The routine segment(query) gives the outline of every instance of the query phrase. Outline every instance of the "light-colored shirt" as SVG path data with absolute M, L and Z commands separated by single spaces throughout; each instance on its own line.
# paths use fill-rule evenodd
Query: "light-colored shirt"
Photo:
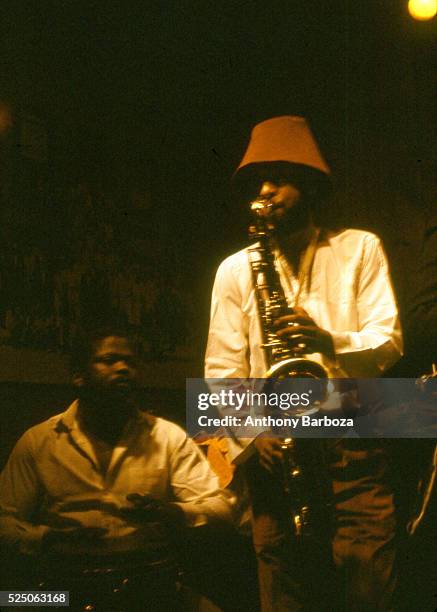
M 348 229 L 337 233 L 323 231 L 320 236 L 310 276 L 304 280 L 298 304 L 305 309 L 320 328 L 327 330 L 332 335 L 337 362 L 333 365 L 321 354 L 313 354 L 309 357 L 330 367 L 339 368 L 337 376 L 360 377 L 378 376 L 398 359 L 402 351 L 402 340 L 399 318 L 385 255 L 377 235 L 365 231 Z M 210 325 L 205 364 L 205 378 L 262 378 L 268 368 L 261 344 L 261 332 L 251 274 L 248 249 L 244 249 L 224 260 L 218 269 L 212 295 Z M 275 263 L 289 306 L 294 306 L 294 299 L 298 292 L 298 279 L 284 257 L 277 253 Z
M 323 230 L 320 234 L 310 273 L 299 288 L 299 280 L 281 252 L 275 253 L 275 265 L 289 306 L 293 307 L 299 293 L 299 305 L 305 309 L 319 327 L 331 333 L 335 351 L 335 361 L 317 353 L 306 356 L 310 359 L 324 364 L 332 377 L 377 377 L 400 358 L 402 351 L 402 338 L 398 313 L 385 255 L 378 237 L 372 233 L 359 230 L 348 229 L 337 233 Z M 205 363 L 205 379 L 226 379 L 263 378 L 268 368 L 262 344 L 261 330 L 252 278 L 249 249 L 243 249 L 224 260 L 218 268 L 212 294 L 210 324 Z M 236 463 L 243 461 L 253 452 L 252 438 L 267 428 L 251 426 L 249 434 L 243 434 L 241 427 L 236 434 L 231 426 L 228 431 L 229 459 Z M 223 384 L 210 381 L 210 386 Z
M 147 494 L 159 500 L 175 502 L 183 509 L 188 526 L 202 525 L 213 519 L 231 521 L 234 498 L 230 493 L 219 488 L 218 481 L 201 452 L 180 427 L 161 418 L 151 418 L 140 412 L 131 420 L 113 451 L 107 471 L 102 472 L 92 444 L 80 427 L 77 418 L 77 400 L 65 412 L 29 429 L 18 441 L 0 478 L 0 537 L 4 542 L 16 546 L 22 552 L 29 553 L 38 551 L 43 537 L 50 527 L 96 527 L 108 529 L 103 538 L 88 546 L 86 552 L 100 554 L 110 552 L 132 552 L 147 544 L 148 531 L 145 526 L 128 519 L 120 513 L 120 508 L 127 507 L 126 495 L 130 493 Z

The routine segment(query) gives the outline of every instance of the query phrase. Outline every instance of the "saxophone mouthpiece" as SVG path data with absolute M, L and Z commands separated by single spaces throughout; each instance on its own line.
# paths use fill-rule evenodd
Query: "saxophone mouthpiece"
M 251 211 L 256 213 L 263 212 L 268 215 L 270 209 L 272 208 L 273 204 L 269 199 L 260 197 L 256 199 L 251 202 L 250 207 Z
M 260 200 L 255 200 L 251 202 L 250 207 L 251 210 L 257 212 L 255 211 L 263 210 L 265 207 L 265 202 Z

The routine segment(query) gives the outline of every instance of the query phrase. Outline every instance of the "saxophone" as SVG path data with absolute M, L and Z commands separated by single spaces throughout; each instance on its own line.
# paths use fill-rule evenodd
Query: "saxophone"
M 260 197 L 251 203 L 251 209 L 255 216 L 255 224 L 249 228 L 250 239 L 256 241 L 249 249 L 249 257 L 261 331 L 262 347 L 265 353 L 268 367 L 264 377 L 273 383 L 288 378 L 328 379 L 328 371 L 324 366 L 312 360 L 296 355 L 288 342 L 276 335 L 273 323 L 277 318 L 291 312 L 282 288 L 279 275 L 275 268 L 272 238 L 272 226 L 269 222 L 269 201 Z M 316 449 L 321 440 L 314 441 L 301 439 L 286 438 L 280 441 L 283 453 L 282 472 L 283 487 L 291 510 L 293 531 L 296 537 L 314 536 L 316 528 L 320 525 L 315 525 L 317 511 L 314 507 L 314 501 L 320 493 L 320 463 L 325 460 Z M 317 482 L 317 492 L 313 485 Z
M 275 267 L 272 243 L 272 227 L 265 212 L 269 209 L 268 199 L 258 198 L 251 203 L 251 209 L 255 216 L 256 224 L 249 229 L 250 238 L 257 243 L 249 248 L 249 253 L 257 257 L 250 257 L 252 277 L 261 329 L 262 345 L 266 355 L 268 368 L 264 378 L 308 378 L 323 379 L 328 377 L 328 371 L 324 366 L 316 362 L 296 355 L 287 341 L 282 339 L 276 335 L 273 324 L 274 320 L 283 315 L 291 313 Z

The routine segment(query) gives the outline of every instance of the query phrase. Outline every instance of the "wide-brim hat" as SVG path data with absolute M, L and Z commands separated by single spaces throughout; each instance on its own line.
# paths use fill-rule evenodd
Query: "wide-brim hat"
M 280 116 L 268 119 L 258 124 L 253 128 L 247 149 L 233 177 L 233 182 L 236 186 L 246 184 L 259 177 L 261 170 L 276 167 L 288 168 L 291 174 L 295 171 L 296 177 L 305 175 L 307 180 L 312 181 L 320 188 L 329 189 L 330 183 L 330 170 L 319 149 L 309 126 L 305 118 L 298 116 Z

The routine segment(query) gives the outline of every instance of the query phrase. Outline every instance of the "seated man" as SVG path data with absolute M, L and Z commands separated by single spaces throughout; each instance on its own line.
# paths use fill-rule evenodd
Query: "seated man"
M 73 369 L 78 398 L 67 410 L 29 429 L 17 443 L 0 478 L 0 539 L 9 549 L 47 562 L 45 576 L 57 580 L 56 588 L 68 590 L 65 576 L 80 576 L 78 590 L 83 589 L 83 576 L 98 575 L 99 567 L 106 576 L 117 567 L 125 587 L 135 566 L 140 582 L 151 568 L 161 568 L 145 581 L 155 589 L 145 602 L 137 590 L 135 596 L 139 610 L 169 608 L 170 588 L 155 588 L 163 574 L 168 577 L 171 564 L 172 539 L 188 527 L 195 527 L 217 521 L 231 522 L 233 499 L 230 494 L 221 490 L 202 453 L 177 425 L 140 411 L 136 398 L 137 371 L 134 351 L 127 336 L 112 329 L 89 336 L 74 357 Z M 103 609 L 111 609 L 108 601 Z M 44 584 L 53 587 L 53 580 Z M 174 584 L 169 578 L 167 585 Z

